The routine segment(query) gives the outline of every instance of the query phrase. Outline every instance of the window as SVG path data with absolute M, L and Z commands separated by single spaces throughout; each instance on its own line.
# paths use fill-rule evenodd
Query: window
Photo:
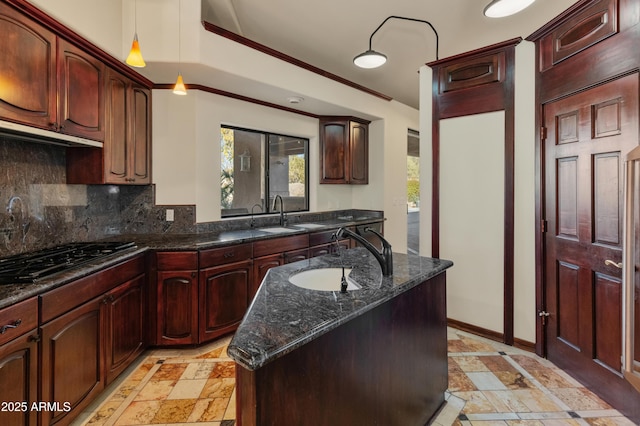
M 253 213 L 257 214 L 274 212 L 274 197 L 281 195 L 285 212 L 308 211 L 309 207 L 308 194 L 308 139 L 224 126 L 222 126 L 220 137 L 221 161 L 221 217 L 227 217 L 247 215 Z

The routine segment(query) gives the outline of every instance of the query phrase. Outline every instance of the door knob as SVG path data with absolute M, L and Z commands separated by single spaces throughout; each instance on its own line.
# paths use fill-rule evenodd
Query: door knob
M 618 263 L 612 260 L 605 260 L 605 265 L 610 266 L 614 266 L 617 268 L 622 269 L 623 267 L 623 266 L 622 262 Z

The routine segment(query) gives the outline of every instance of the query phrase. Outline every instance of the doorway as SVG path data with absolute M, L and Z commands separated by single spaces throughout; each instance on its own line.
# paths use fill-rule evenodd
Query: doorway
M 545 308 L 540 314 L 546 321 L 544 342 L 549 359 L 594 389 L 611 388 L 607 393 L 614 395 L 623 390 L 621 369 L 622 343 L 622 271 L 617 267 L 622 258 L 623 232 L 623 179 L 624 155 L 638 145 L 638 74 L 632 74 L 542 106 L 545 131 L 544 152 L 544 281 L 543 285 Z
M 414 130 L 409 129 L 407 137 L 407 253 L 419 255 L 419 248 L 420 244 L 419 237 L 420 221 L 419 223 L 420 200 L 420 170 L 419 166 L 420 150 L 420 141 L 419 132 Z

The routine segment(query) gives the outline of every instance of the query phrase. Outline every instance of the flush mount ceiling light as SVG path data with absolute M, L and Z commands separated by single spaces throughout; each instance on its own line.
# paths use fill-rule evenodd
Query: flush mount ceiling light
M 138 40 L 137 29 L 137 0 L 134 4 L 134 37 L 131 49 L 128 56 L 125 61 L 128 65 L 141 68 L 147 66 L 142 56 Z
M 179 72 L 173 91 L 174 94 L 179 95 L 187 95 L 187 91 L 181 73 Z M 179 67 L 181 63 L 181 0 L 179 0 L 179 19 L 178 36 L 179 58 Z
M 381 23 L 371 35 L 369 41 L 369 49 L 366 51 L 356 56 L 353 61 L 356 66 L 367 69 L 377 68 L 385 63 L 387 59 L 386 55 L 379 52 L 374 51 L 371 46 L 373 37 L 380 28 L 390 19 L 397 19 L 423 23 L 427 24 L 434 32 L 436 39 L 436 61 L 438 57 L 439 37 L 437 32 L 431 23 L 427 21 L 418 19 L 396 16 L 389 16 Z
M 517 13 L 523 10 L 532 4 L 536 0 L 493 0 L 490 4 L 486 6 L 483 12 L 485 16 L 493 18 L 497 18 L 509 16 Z

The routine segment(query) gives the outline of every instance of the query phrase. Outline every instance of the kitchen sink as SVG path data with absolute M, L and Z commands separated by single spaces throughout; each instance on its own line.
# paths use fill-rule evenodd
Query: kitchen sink
M 319 291 L 340 291 L 341 286 L 342 268 L 322 268 L 316 269 L 305 270 L 294 274 L 289 277 L 289 282 L 301 288 Z M 344 273 L 348 284 L 347 291 L 356 290 L 362 288 L 354 282 L 349 276 L 352 268 L 344 268 Z
M 277 233 L 296 232 L 301 230 L 295 228 L 281 227 L 270 227 L 266 228 L 259 228 L 256 230 L 271 233 Z
M 325 225 L 310 223 L 301 223 L 303 224 L 298 224 L 292 226 L 308 229 L 312 229 L 321 228 L 325 226 Z

